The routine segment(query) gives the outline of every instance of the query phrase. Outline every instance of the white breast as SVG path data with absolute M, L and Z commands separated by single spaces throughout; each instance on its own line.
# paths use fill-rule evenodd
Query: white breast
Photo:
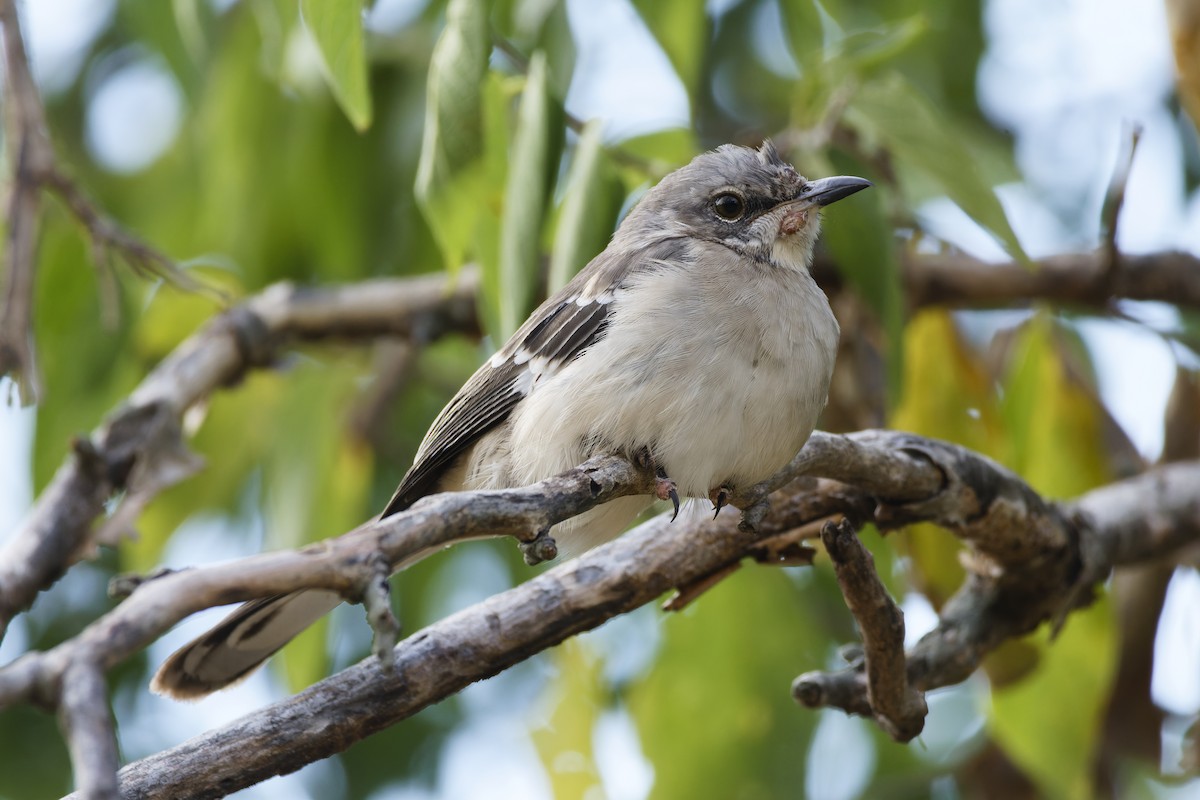
M 716 486 L 744 487 L 765 479 L 788 462 L 807 440 L 826 401 L 839 332 L 826 298 L 806 272 L 740 261 L 724 247 L 707 245 L 705 268 L 666 269 L 641 275 L 617 299 L 606 337 L 556 374 L 543 376 L 514 412 L 509 429 L 484 438 L 469 470 L 468 486 L 524 485 L 557 474 L 600 452 L 634 452 L 646 446 L 685 496 L 706 497 Z M 648 501 L 643 499 L 612 504 L 570 527 L 593 543 L 617 535 Z M 491 462 L 501 452 L 507 456 L 502 468 Z

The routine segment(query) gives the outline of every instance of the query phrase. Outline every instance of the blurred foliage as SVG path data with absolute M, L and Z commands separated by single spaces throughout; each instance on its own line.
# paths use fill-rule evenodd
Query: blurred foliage
M 823 244 L 844 269 L 849 290 L 874 318 L 888 396 L 873 398 L 893 426 L 962 443 L 1011 467 L 1050 497 L 1071 497 L 1116 475 L 1091 366 L 1069 319 L 1044 309 L 991 341 L 988 354 L 962 334 L 963 316 L 940 310 L 908 316 L 899 269 L 903 252 L 943 246 L 916 224 L 918 203 L 948 197 L 1018 260 L 1025 256 L 992 187 L 1018 177 L 1007 135 L 987 122 L 975 98 L 975 75 L 984 44 L 981 3 L 836 0 L 633 0 L 628 6 L 658 43 L 689 101 L 689 124 L 614 140 L 600 120 L 576 120 L 563 110 L 578 64 L 570 26 L 590 25 L 587 4 L 538 0 L 413 0 L 395 22 L 365 25 L 359 0 L 243 0 L 232 2 L 118 0 L 67 86 L 46 98 L 56 143 L 66 163 L 107 211 L 202 279 L 243 298 L 278 280 L 324 283 L 482 266 L 485 342 L 446 338 L 419 353 L 368 442 L 354 425 L 375 369 L 368 351 L 336 346 L 309 347 L 276 370 L 254 373 L 188 418 L 205 470 L 157 498 L 139 520 L 138 535 L 95 567 L 106 574 L 171 561 L 175 532 L 210 537 L 213 558 L 260 520 L 269 547 L 293 546 L 351 528 L 383 505 L 437 410 L 549 290 L 561 285 L 603 248 L 621 213 L 645 187 L 702 150 L 726 141 L 754 144 L 771 135 L 807 174 L 859 173 L 878 186 L 830 213 Z M 807 570 L 743 569 L 681 613 L 661 620 L 640 668 L 616 680 L 604 637 L 558 647 L 543 662 L 542 719 L 514 698 L 504 711 L 525 717 L 555 797 L 592 797 L 603 773 L 594 730 L 605 710 L 627 711 L 653 772 L 652 797 L 797 797 L 812 753 L 857 747 L 859 797 L 952 796 L 959 769 L 990 737 L 1048 797 L 1089 796 L 1092 762 L 1117 654 L 1110 602 L 1103 598 L 1051 642 L 1043 632 L 990 658 L 991 700 L 968 720 L 935 721 L 944 732 L 924 745 L 898 746 L 874 730 L 860 742 L 817 742 L 826 726 L 787 699 L 788 683 L 799 671 L 837 665 L 837 647 L 857 637 L 827 565 Z M 38 414 L 31 473 L 39 491 L 65 456 L 70 435 L 94 427 L 157 362 L 219 310 L 211 298 L 117 274 L 117 293 L 107 301 L 80 229 L 52 203 L 41 236 L 35 328 L 47 392 Z M 131 62 L 153 65 L 174 80 L 183 106 L 180 130 L 166 151 L 134 175 L 112 171 L 89 143 L 88 114 L 100 86 Z M 457 699 L 373 737 L 343 755 L 346 797 L 366 797 L 397 781 L 433 784 L 448 735 L 473 719 Z M 864 532 L 894 593 L 920 592 L 939 608 L 963 579 L 958 542 L 929 525 L 886 539 Z M 47 718 L 20 711 L 0 716 L 0 797 L 48 797 L 66 789 L 65 755 Z M 433 558 L 394 581 L 396 600 L 409 631 L 442 613 L 465 579 L 463 563 Z M 277 658 L 295 689 L 366 653 L 365 636 L 333 635 L 322 625 Z M 37 648 L 73 634 L 105 601 L 101 596 L 63 600 L 55 592 L 21 625 Z M 143 692 L 152 664 L 140 662 L 116 675 L 114 688 Z M 529 575 L 512 546 L 494 549 L 506 581 Z

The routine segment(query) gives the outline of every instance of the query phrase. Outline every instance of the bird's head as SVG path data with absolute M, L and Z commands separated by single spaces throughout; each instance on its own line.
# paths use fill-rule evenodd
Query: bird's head
M 768 140 L 758 149 L 728 144 L 696 157 L 687 165 L 669 174 L 643 197 L 622 226 L 617 238 L 627 238 L 630 244 L 644 244 L 646 237 L 692 236 L 720 244 L 754 260 L 782 268 L 807 269 L 820 227 L 820 209 L 873 184 L 859 177 L 840 176 L 808 181 L 791 165 L 782 160 L 773 144 Z

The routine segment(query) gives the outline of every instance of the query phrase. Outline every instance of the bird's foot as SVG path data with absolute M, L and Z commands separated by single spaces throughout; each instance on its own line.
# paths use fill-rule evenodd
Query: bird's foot
M 671 520 L 672 522 L 677 518 L 680 508 L 680 499 L 676 483 L 668 477 L 664 469 L 655 465 L 655 460 L 649 448 L 643 447 L 634 452 L 633 459 L 636 464 L 643 469 L 655 469 L 655 483 L 654 496 L 660 500 L 669 500 L 673 503 L 674 512 Z
M 728 505 L 730 498 L 732 497 L 733 491 L 729 486 L 722 485 L 711 490 L 709 494 L 709 497 L 714 506 L 714 519 L 718 516 L 723 508 Z
M 680 507 L 680 500 L 676 484 L 675 482 L 667 477 L 665 471 L 661 468 L 656 469 L 655 488 L 655 496 L 661 500 L 669 500 L 673 503 L 674 512 L 672 518 L 672 522 L 677 518 Z

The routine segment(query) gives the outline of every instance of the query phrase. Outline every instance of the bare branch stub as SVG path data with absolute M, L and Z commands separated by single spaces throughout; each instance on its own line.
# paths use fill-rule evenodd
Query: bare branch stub
M 545 526 L 537 530 L 533 538 L 526 541 L 519 541 L 518 545 L 527 566 L 534 566 L 555 559 L 558 554 L 557 544 L 554 538 L 549 535 L 550 526 Z
M 863 642 L 863 667 L 866 676 L 865 697 L 870 712 L 884 730 L 896 741 L 907 742 L 921 733 L 928 709 L 923 694 L 909 685 L 905 661 L 903 613 L 888 594 L 875 570 L 873 557 L 858 539 L 854 527 L 846 518 L 840 522 L 826 521 L 821 532 L 821 539 L 833 563 L 837 580 L 847 604 L 858 623 Z M 793 686 L 793 695 L 806 706 L 813 696 L 811 687 L 802 675 Z
M 1105 260 L 1104 270 L 1103 295 L 1097 297 L 1097 302 L 1106 303 L 1112 298 L 1118 283 L 1121 264 L 1121 256 L 1117 243 L 1118 224 L 1125 199 L 1129 175 L 1142 131 L 1141 125 L 1134 124 L 1129 132 L 1128 144 L 1120 155 L 1109 184 L 1101 213 L 1101 227 Z
M 361 601 L 373 632 L 373 642 L 372 651 L 386 670 L 392 668 L 391 654 L 397 642 L 401 629 L 400 623 L 393 612 L 390 601 L 389 565 L 381 553 L 372 553 L 368 560 L 370 564 L 361 596 Z

